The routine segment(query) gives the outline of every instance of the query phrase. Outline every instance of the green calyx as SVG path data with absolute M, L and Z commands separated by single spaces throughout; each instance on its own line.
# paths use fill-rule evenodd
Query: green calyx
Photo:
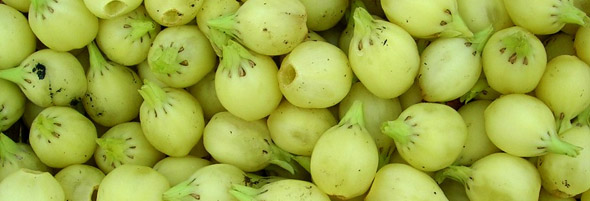
M 146 103 L 153 108 L 160 108 L 164 105 L 163 104 L 167 102 L 168 97 L 165 91 L 160 87 L 156 84 L 148 80 L 144 80 L 144 84 L 138 91 L 143 98 Z
M 353 15 L 354 27 L 353 38 L 364 38 L 369 37 L 369 36 L 373 30 L 375 25 L 374 19 L 367 10 L 361 7 L 359 7 L 354 10 Z
M 581 124 L 583 125 L 590 126 L 590 106 L 589 106 L 576 117 L 574 121 L 574 124 Z
M 194 178 L 189 178 L 189 179 L 182 182 L 172 187 L 166 191 L 162 194 L 162 200 L 165 201 L 183 201 L 188 199 L 186 198 L 193 198 L 188 200 L 197 200 L 198 196 L 195 192 L 198 188 L 198 186 L 193 185 L 195 180 Z
M 152 72 L 164 74 L 168 74 L 173 73 L 180 70 L 182 61 L 179 61 L 178 57 L 180 52 L 182 52 L 182 47 L 177 45 L 171 44 L 165 46 L 161 45 L 157 48 L 155 48 L 151 58 L 150 59 L 150 68 Z
M 471 101 L 472 100 L 485 90 L 489 86 L 486 79 L 479 79 L 473 87 L 464 95 L 460 97 L 460 102 L 464 103 L 465 104 Z
M 55 127 L 62 125 L 56 122 L 52 119 L 42 115 L 38 115 L 33 123 L 36 128 L 43 137 L 49 141 L 54 138 L 59 138 L 60 134 L 56 132 L 55 131 Z
M 23 82 L 27 82 L 24 79 L 24 77 L 25 71 L 23 66 L 22 65 L 17 67 L 0 70 L 0 79 L 4 79 L 8 81 L 12 82 L 20 86 Z
M 467 40 L 470 42 L 475 46 L 475 50 L 479 53 L 481 53 L 486 44 L 488 40 L 494 32 L 494 29 L 492 25 L 490 25 L 485 29 L 480 31 L 474 34 L 475 35 Z
M 231 39 L 230 36 L 226 34 L 222 31 L 215 28 L 210 28 L 207 36 L 210 40 L 214 48 L 215 46 L 216 50 L 217 51 L 222 52 L 224 47 L 228 45 L 228 41 L 232 40 Z M 223 53 L 218 53 L 218 54 L 221 58 L 223 55 Z
M 33 10 L 34 11 L 36 12 L 38 16 L 45 12 L 47 9 L 48 11 L 48 2 L 51 0 L 31 0 L 31 6 Z
M 383 147 L 383 151 L 382 149 L 379 153 L 378 169 L 390 163 L 390 160 L 393 153 L 396 149 L 395 146 L 390 146 L 388 147 Z
M 452 165 L 440 171 L 438 171 L 435 175 L 435 179 L 439 184 L 443 182 L 446 178 L 449 178 L 461 183 L 461 184 L 466 185 L 468 180 L 471 178 L 473 170 L 471 168 L 464 166 L 456 166 Z
M 237 13 L 234 13 L 234 14 L 222 16 L 217 18 L 212 19 L 208 21 L 207 22 L 208 27 L 211 29 L 216 29 L 234 38 L 239 38 L 235 32 L 235 28 L 234 27 L 236 23 L 235 18 L 237 17 Z
M 260 193 L 258 189 L 253 188 L 242 185 L 238 185 L 234 184 L 229 192 L 230 194 L 240 201 L 258 201 L 255 197 Z
M 122 161 L 126 156 L 125 151 L 127 148 L 126 144 L 124 139 L 112 138 L 98 138 L 96 141 L 99 147 L 103 149 L 108 160 L 113 161 Z
M 154 21 L 149 18 L 142 16 L 140 18 L 132 19 L 125 26 L 126 28 L 128 24 L 131 30 L 127 36 L 128 37 L 133 41 L 134 41 L 138 40 L 144 36 L 149 33 L 152 33 L 152 35 L 155 35 L 154 30 L 155 32 L 157 24 Z
M 516 53 L 517 57 L 523 57 L 527 56 L 531 53 L 532 49 L 528 36 L 524 32 L 519 30 L 519 31 L 505 37 L 501 40 L 508 50 Z
M 456 12 L 451 13 L 452 21 L 447 23 L 442 31 L 439 36 L 442 37 L 461 37 L 470 38 L 474 36 L 474 35 L 469 29 L 465 23 L 456 10 L 454 11 Z
M 228 71 L 229 77 L 243 77 L 247 75 L 245 69 L 246 68 L 253 68 L 256 64 L 252 60 L 253 55 L 244 47 L 240 44 L 232 40 L 228 40 L 226 45 L 222 48 L 223 50 L 220 68 L 217 70 Z
M 398 119 L 391 121 L 384 122 L 381 127 L 381 129 L 382 133 L 390 137 L 396 142 L 403 145 L 407 144 L 410 140 L 410 136 L 411 136 L 413 132 L 411 126 L 406 124 L 404 120 L 405 119 L 398 118 Z
M 564 141 L 560 140 L 558 136 L 554 134 L 549 134 L 550 137 L 547 143 L 548 145 L 546 148 L 548 152 L 556 154 L 566 155 L 572 157 L 576 157 L 580 152 L 583 148 L 569 143 Z
M 291 164 L 290 162 L 293 157 L 293 155 L 283 150 L 274 144 L 272 142 L 270 145 L 271 154 L 271 158 L 269 162 L 278 166 L 288 171 L 289 173 L 294 174 L 295 172 L 294 168 Z
M 583 11 L 579 9 L 574 5 L 573 1 L 562 1 L 562 3 L 559 8 L 559 12 L 558 16 L 560 22 L 568 23 L 577 24 L 581 26 L 590 27 L 590 17 Z
M 107 61 L 102 54 L 96 44 L 93 40 L 87 47 L 89 53 L 89 57 L 90 69 L 93 71 L 100 71 L 104 69 L 108 70 L 108 67 L 112 66 Z
M 362 127 L 362 128 L 366 128 L 365 125 L 364 117 L 363 104 L 361 101 L 355 100 L 351 106 L 342 118 L 338 124 L 338 126 L 349 125 L 358 125 Z
M 10 163 L 14 163 L 14 161 L 22 159 L 22 157 L 18 155 L 16 155 L 20 152 L 21 152 L 18 146 L 14 141 L 4 134 L 4 133 L 0 132 L 0 166 L 2 166 L 2 164 L 6 162 Z

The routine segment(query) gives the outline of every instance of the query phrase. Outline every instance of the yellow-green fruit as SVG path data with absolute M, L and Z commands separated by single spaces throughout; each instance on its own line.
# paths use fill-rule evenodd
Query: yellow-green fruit
M 2 29 L 0 29 L 0 44 L 2 44 L 2 48 L 0 48 L 0 69 L 4 69 L 14 67 L 21 63 L 25 58 L 35 51 L 36 45 L 36 38 L 28 24 L 28 22 L 24 15 L 14 8 L 0 3 L 0 24 L 2 24 Z M 25 2 L 25 0 L 17 0 L 20 1 Z
M 98 31 L 98 18 L 88 10 L 88 9 L 82 0 L 64 0 L 60 1 L 46 0 L 32 0 L 28 16 L 30 27 L 40 41 L 49 48 L 59 51 L 69 51 L 75 49 L 79 49 L 85 46 L 95 39 Z
M 102 180 L 105 176 L 105 174 L 97 168 L 92 166 L 80 164 L 76 164 L 67 167 L 61 170 L 55 175 L 55 179 L 59 182 L 62 187 L 64 191 L 66 200 L 69 201 L 91 201 L 96 198 L 96 192 Z
M 117 200 L 140 201 L 162 201 L 162 193 L 163 193 L 170 188 L 168 181 L 165 177 L 150 167 L 126 164 L 115 169 L 104 177 L 98 189 L 96 201 L 113 201 Z
M 63 189 L 55 178 L 48 172 L 43 172 L 26 169 L 21 169 L 10 175 L 0 182 L 0 200 L 5 201 L 65 201 L 65 197 Z
M 349 4 L 349 0 L 326 0 L 322 1 L 310 0 L 301 0 L 306 9 L 307 16 L 307 26 L 310 30 L 317 31 L 323 31 L 328 29 L 332 27 L 337 24 L 344 15 L 345 11 Z
M 204 159 L 189 155 L 181 157 L 168 157 L 161 160 L 154 165 L 153 168 L 160 173 L 166 177 L 172 186 L 176 185 L 188 179 L 193 173 L 202 168 L 211 164 L 211 162 L 205 159 Z
M 381 201 L 385 200 L 394 201 L 403 201 L 407 200 L 418 201 L 448 201 L 444 193 L 434 180 L 427 174 L 408 165 L 402 164 L 394 163 L 383 166 L 376 174 L 370 190 L 365 199 L 365 201 Z
M 95 126 L 89 119 L 70 107 L 53 106 L 45 109 L 36 117 L 31 126 L 29 138 L 30 143 L 33 149 L 41 161 L 51 167 L 59 168 L 63 168 L 73 164 L 78 164 L 83 163 L 92 157 L 96 146 L 97 132 Z
M 2 91 L 2 96 L 0 96 L 0 131 L 6 130 L 19 120 L 24 113 L 25 109 L 25 104 L 26 98 L 17 85 L 3 79 L 0 79 L 0 91 Z
M 84 0 L 85 5 L 89 10 L 91 12 L 96 16 L 103 19 L 109 19 L 117 17 L 128 13 L 132 11 L 142 4 L 143 0 Z

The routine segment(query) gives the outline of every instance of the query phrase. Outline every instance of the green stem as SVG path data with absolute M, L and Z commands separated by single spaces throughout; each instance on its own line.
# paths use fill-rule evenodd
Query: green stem
M 573 124 L 571 123 L 571 119 L 567 118 L 561 118 L 561 116 L 558 116 L 556 119 L 556 123 L 558 132 L 558 136 L 559 135 L 563 133 L 567 130 L 573 127 Z
M 177 45 L 167 45 L 154 48 L 154 52 L 151 58 L 150 69 L 154 72 L 158 73 L 167 74 L 175 72 L 180 69 L 180 65 L 178 59 L 179 52 L 181 47 Z
M 162 194 L 162 200 L 165 201 L 182 201 L 187 199 L 184 199 L 189 197 L 194 197 L 194 193 L 198 187 L 199 186 L 195 186 L 191 185 L 194 180 L 191 178 L 188 179 L 174 186 L 166 191 Z
M 207 25 L 212 29 L 216 29 L 222 32 L 235 38 L 238 38 L 236 34 L 234 33 L 235 31 L 234 25 L 236 24 L 235 19 L 238 13 L 234 13 L 234 14 L 222 16 L 217 18 L 212 19 L 208 21 L 207 20 Z
M 489 86 L 486 79 L 482 79 L 480 78 L 472 88 L 471 90 L 461 97 L 460 98 L 460 102 L 465 103 L 467 103 L 476 97 L 484 90 Z
M 310 173 L 310 167 L 311 157 L 307 156 L 294 156 L 293 159 L 294 160 L 302 167 L 308 172 Z
M 473 170 L 471 168 L 464 166 L 455 166 L 451 165 L 451 166 L 439 171 L 435 174 L 435 179 L 439 184 L 443 182 L 446 178 L 449 178 L 461 183 L 461 184 L 466 185 L 468 180 L 469 180 L 472 175 Z
M 238 185 L 234 184 L 229 192 L 229 193 L 237 199 L 241 201 L 259 201 L 254 197 L 259 194 L 258 190 L 253 188 L 241 185 Z
M 364 113 L 363 108 L 363 104 L 361 101 L 357 100 L 353 102 L 353 103 L 345 114 L 340 121 L 338 125 L 340 126 L 345 125 L 358 125 L 362 127 L 362 128 L 366 128 L 365 126 Z
M 0 79 L 4 79 L 8 81 L 12 82 L 18 85 L 20 85 L 24 80 L 24 73 L 25 75 L 24 67 L 20 66 L 17 67 L 0 70 Z
M 521 31 L 517 31 L 517 32 L 503 38 L 502 41 L 503 43 L 509 51 L 514 52 L 516 53 L 518 57 L 524 57 L 528 55 L 529 55 L 532 50 L 532 48 L 529 42 L 529 39 L 525 33 Z
M 583 125 L 590 126 L 590 106 L 589 106 L 577 116 L 574 122 L 574 124 L 581 124 Z
M 489 25 L 487 28 L 476 33 L 474 35 L 472 38 L 468 39 L 475 47 L 475 50 L 479 53 L 481 53 L 486 44 L 488 40 L 494 32 L 494 29 L 492 25 Z
M 266 177 L 261 176 L 251 173 L 246 173 L 246 175 L 249 179 L 249 181 L 244 183 L 246 186 L 258 189 L 259 188 L 267 184 L 277 181 L 283 180 L 284 178 L 273 176 L 264 176 Z
M 583 148 L 569 143 L 564 141 L 560 140 L 558 136 L 554 134 L 550 134 L 550 137 L 547 148 L 548 152 L 556 154 L 560 154 L 565 155 L 572 157 L 576 157 L 580 152 Z
M 386 149 L 383 149 L 379 155 L 378 169 L 379 169 L 384 166 L 390 163 L 391 156 L 396 149 L 394 146 L 390 146 Z
M 13 161 L 18 157 L 17 154 L 20 150 L 18 146 L 14 141 L 4 134 L 5 133 L 0 132 L 0 161 Z
M 440 37 L 463 37 L 468 38 L 473 37 L 473 34 L 469 29 L 459 14 L 455 11 L 452 15 L 452 21 L 447 24 L 442 32 L 441 31 Z
M 373 30 L 374 24 L 375 24 L 374 19 L 367 10 L 361 7 L 360 7 L 356 9 L 355 8 L 353 15 L 354 27 L 353 38 L 359 37 L 360 38 L 364 38 L 369 36 Z
M 272 142 L 270 145 L 271 152 L 271 156 L 270 163 L 278 166 L 286 170 L 290 173 L 293 174 L 295 173 L 294 168 L 289 162 L 290 162 L 293 157 L 293 155 L 283 150 L 274 144 Z
M 223 53 L 224 47 L 228 45 L 228 41 L 232 40 L 231 39 L 230 36 L 226 34 L 222 31 L 215 28 L 210 28 L 207 36 L 210 40 L 213 46 L 222 52 L 219 56 L 223 56 Z
M 576 24 L 583 26 L 590 26 L 590 19 L 585 12 L 577 8 L 573 3 L 573 1 L 565 1 L 559 8 L 559 20 L 560 22 Z
M 129 38 L 133 41 L 135 41 L 141 38 L 147 34 L 147 33 L 152 32 L 157 29 L 156 28 L 157 24 L 152 20 L 149 18 L 145 17 L 141 17 L 141 18 L 131 20 L 129 23 L 131 30 L 131 31 L 128 35 Z
M 412 130 L 411 126 L 407 125 L 404 120 L 400 118 L 395 120 L 391 121 L 384 122 L 381 127 L 381 129 L 382 133 L 390 137 L 395 141 L 400 144 L 404 145 L 408 143 L 410 139 L 409 137 L 412 135 Z
M 90 69 L 94 71 L 100 71 L 104 69 L 108 65 L 109 65 L 107 61 L 102 54 L 96 44 L 93 40 L 87 47 L 89 54 Z
M 145 81 L 144 79 L 144 84 L 138 91 L 143 98 L 145 102 L 151 106 L 153 108 L 160 108 L 167 101 L 168 97 L 165 91 L 160 87 L 156 84 L 146 79 Z
M 361 0 L 353 0 L 350 5 L 349 9 L 345 12 L 345 19 L 347 22 L 347 29 L 350 25 L 350 27 L 353 27 L 354 23 L 354 20 L 351 20 L 351 18 L 353 14 L 357 8 L 362 8 L 366 10 L 366 6 L 364 4 Z
M 115 161 L 120 161 L 126 157 L 125 152 L 126 148 L 124 139 L 112 138 L 97 138 L 96 142 L 100 148 L 101 147 L 105 152 L 108 159 Z

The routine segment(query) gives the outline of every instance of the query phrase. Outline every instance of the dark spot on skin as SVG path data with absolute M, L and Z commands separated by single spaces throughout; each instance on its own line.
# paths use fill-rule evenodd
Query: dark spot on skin
M 263 28 L 262 32 L 263 31 L 265 32 L 269 30 L 267 28 Z
M 240 77 L 245 77 L 246 75 L 246 71 L 241 67 L 238 68 L 238 73 Z
M 506 48 L 502 48 L 499 50 L 502 55 L 505 51 L 506 49 Z
M 124 24 L 123 28 L 131 28 L 131 25 L 127 24 Z
M 76 99 L 72 99 L 69 104 L 71 105 L 69 106 L 75 106 L 79 104 L 80 100 Z
M 264 150 L 262 150 L 263 155 L 264 154 L 268 154 L 268 151 Z
M 353 125 L 350 125 L 346 128 L 351 129 L 352 129 Z
M 36 73 L 39 79 L 39 80 L 43 80 L 45 78 L 46 72 L 46 68 L 43 64 L 39 63 L 37 63 L 35 67 L 31 70 Z
M 517 58 L 517 57 L 516 53 L 514 53 L 509 57 L 508 62 L 511 62 L 509 63 L 514 64 L 516 62 Z
M 440 26 L 444 26 L 448 24 L 447 23 L 446 21 L 441 21 L 440 24 Z
M 180 65 L 184 66 L 188 66 L 189 65 L 187 60 L 183 60 L 183 61 L 179 63 Z

